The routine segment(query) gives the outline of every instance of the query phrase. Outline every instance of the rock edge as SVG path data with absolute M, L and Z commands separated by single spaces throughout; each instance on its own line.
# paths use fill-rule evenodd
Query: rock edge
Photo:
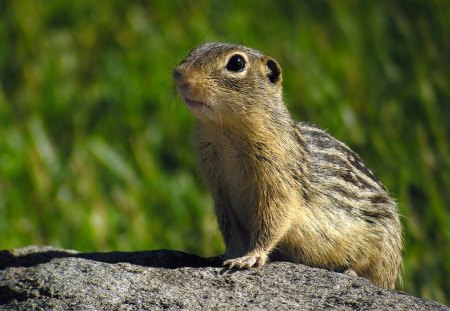
M 5 310 L 159 310 L 248 310 L 331 310 L 450 310 L 449 308 L 439 303 L 414 297 L 401 291 L 380 289 L 365 279 L 286 262 L 273 262 L 261 268 L 242 271 L 225 271 L 220 265 L 221 261 L 217 257 L 205 258 L 173 250 L 160 250 L 132 252 L 86 253 L 49 247 L 30 246 L 23 248 L 0 251 L 0 309 Z

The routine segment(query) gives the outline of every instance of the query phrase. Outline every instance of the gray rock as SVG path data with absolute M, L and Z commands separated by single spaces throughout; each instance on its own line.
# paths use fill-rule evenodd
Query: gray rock
M 136 252 L 84 253 L 47 247 L 31 247 L 7 251 L 0 251 L 0 310 L 7 310 L 207 310 L 319 310 L 323 309 L 356 310 L 450 310 L 450 308 L 435 302 L 417 298 L 403 292 L 378 288 L 365 279 L 308 267 L 302 265 L 283 262 L 274 262 L 258 269 L 228 272 L 222 269 L 218 258 L 203 258 L 177 251 L 163 250 Z

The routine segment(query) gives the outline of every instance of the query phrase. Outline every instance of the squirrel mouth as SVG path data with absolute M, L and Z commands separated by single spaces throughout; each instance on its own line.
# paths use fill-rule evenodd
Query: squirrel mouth
M 210 108 L 206 103 L 190 99 L 186 97 L 183 98 L 183 99 L 187 106 L 192 109 L 197 110 L 203 111 L 206 109 L 210 109 Z

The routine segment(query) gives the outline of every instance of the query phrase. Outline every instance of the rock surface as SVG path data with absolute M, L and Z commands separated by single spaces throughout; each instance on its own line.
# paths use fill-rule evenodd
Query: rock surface
M 177 251 L 163 250 L 136 252 L 85 253 L 48 247 L 33 246 L 9 251 L 0 251 L 0 310 L 7 310 L 179 310 L 313 310 L 329 309 L 350 310 L 450 310 L 447 306 L 430 301 L 417 298 L 400 291 L 380 289 L 364 279 L 290 263 L 282 262 L 275 262 L 258 269 L 243 271 L 226 272 L 220 266 L 220 261 L 216 258 L 207 259 Z

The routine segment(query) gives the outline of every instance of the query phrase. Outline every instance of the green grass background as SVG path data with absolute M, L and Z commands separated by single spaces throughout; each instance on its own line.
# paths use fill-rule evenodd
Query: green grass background
M 405 290 L 415 295 L 449 303 L 450 291 L 450 126 L 450 1 L 210 1 L 162 1 L 76 0 L 68 1 L 2 0 L 0 4 L 0 249 L 7 249 L 32 244 L 47 244 L 86 251 L 130 250 L 170 248 L 211 256 L 224 251 L 214 218 L 211 199 L 196 172 L 189 136 L 194 120 L 174 93 L 170 70 L 197 44 L 207 41 L 244 43 L 276 58 L 283 68 L 285 96 L 290 110 L 296 119 L 310 121 L 324 128 L 357 151 L 398 200 L 403 222 L 405 247 L 403 280 Z

